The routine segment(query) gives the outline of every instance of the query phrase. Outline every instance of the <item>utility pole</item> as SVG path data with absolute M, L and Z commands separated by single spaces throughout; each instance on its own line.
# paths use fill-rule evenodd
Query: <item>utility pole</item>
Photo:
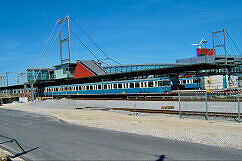
M 6 74 L 6 86 L 8 86 L 8 74 L 9 72 L 4 73 Z
M 2 88 L 2 84 L 4 76 L 0 76 L 0 80 L 1 84 L 0 82 Z
M 19 73 L 21 80 L 21 84 L 24 84 L 24 74 L 26 73 Z

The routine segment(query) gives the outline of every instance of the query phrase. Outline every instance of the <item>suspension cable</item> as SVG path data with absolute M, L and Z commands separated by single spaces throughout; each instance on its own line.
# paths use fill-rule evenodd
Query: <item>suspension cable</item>
M 72 30 L 69 31 L 74 35 L 74 36 L 86 49 L 95 57 L 97 61 L 100 61 L 98 58 L 91 49 L 87 47 L 88 46 L 84 44 Z
M 40 59 L 44 53 L 46 49 L 47 45 L 49 42 L 56 28 L 58 22 L 57 21 L 53 29 L 52 30 L 51 34 L 50 35 L 43 48 L 40 55 L 39 56 L 36 62 L 35 66 L 36 68 L 38 64 L 40 60 Z
M 44 57 L 43 65 L 44 65 L 47 58 L 51 51 L 55 41 L 58 35 L 58 32 L 57 32 L 53 41 L 52 42 L 52 43 L 49 49 L 45 58 Z M 36 78 L 35 76 L 35 82 L 36 80 L 39 75 L 41 68 L 40 68 L 38 73 L 37 74 Z M 63 22 L 60 27 L 60 31 L 63 25 Z
M 232 38 L 228 32 L 226 32 L 227 35 L 232 42 L 239 53 L 241 56 L 242 53 L 241 52 Z
M 122 65 L 120 63 L 114 60 L 107 55 L 101 48 L 89 35 L 75 20 L 71 17 L 70 16 L 71 19 L 77 26 L 86 36 L 100 51 L 104 54 L 104 57 L 105 55 L 107 59 L 111 60 L 116 63 Z

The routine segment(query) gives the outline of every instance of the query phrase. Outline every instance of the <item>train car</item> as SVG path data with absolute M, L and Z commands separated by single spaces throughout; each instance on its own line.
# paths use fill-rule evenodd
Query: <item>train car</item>
M 35 97 L 46 97 L 54 96 L 77 95 L 101 95 L 110 94 L 114 95 L 123 94 L 158 94 L 167 93 L 171 92 L 171 86 L 170 79 L 168 78 L 151 78 L 149 79 L 126 80 L 118 81 L 101 82 L 95 83 L 78 84 L 68 85 L 56 86 L 42 87 L 34 88 L 33 90 Z M 0 95 L 5 96 L 11 95 L 12 96 L 16 95 L 17 96 L 26 96 L 30 95 L 32 89 L 28 88 L 27 88 L 25 92 L 24 89 L 12 89 L 4 90 L 0 91 Z
M 46 96 L 71 95 L 97 95 L 114 94 L 112 95 L 119 94 L 152 94 L 167 93 L 171 92 L 171 84 L 169 78 L 156 78 L 152 79 L 144 79 L 134 80 L 114 81 L 104 82 L 92 83 L 82 84 L 72 85 L 54 86 L 36 89 L 35 94 L 37 97 L 40 96 Z
M 201 89 L 202 87 L 201 79 L 203 78 L 199 77 L 190 77 L 188 78 L 179 78 L 179 85 L 184 89 L 190 90 L 191 89 Z

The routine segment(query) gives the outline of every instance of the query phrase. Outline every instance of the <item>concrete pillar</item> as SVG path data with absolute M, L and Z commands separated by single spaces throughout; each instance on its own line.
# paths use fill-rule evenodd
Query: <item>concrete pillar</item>
M 31 83 L 31 101 L 34 101 L 34 92 L 33 83 Z
M 24 84 L 24 97 L 26 97 L 27 85 L 28 84 Z

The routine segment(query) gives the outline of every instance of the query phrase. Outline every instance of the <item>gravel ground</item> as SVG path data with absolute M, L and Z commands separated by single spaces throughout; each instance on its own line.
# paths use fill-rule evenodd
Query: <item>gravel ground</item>
M 134 108 L 147 109 L 161 109 L 161 107 L 172 106 L 174 107 L 174 110 L 178 110 L 178 104 L 180 104 L 176 101 L 137 101 L 115 100 L 78 100 L 60 99 L 58 104 L 56 104 L 56 100 L 50 100 L 42 101 L 38 100 L 33 102 L 31 105 L 32 106 L 43 108 L 67 109 L 74 109 L 78 107 L 93 107 L 114 108 L 131 108 L 136 109 Z M 238 111 L 238 102 L 234 101 L 236 102 L 208 102 L 208 111 L 211 112 L 220 112 L 237 113 Z M 187 102 L 183 101 L 185 102 L 181 102 L 181 106 L 182 110 L 187 111 L 185 110 L 192 111 L 205 111 L 205 102 Z M 242 107 L 242 105 L 240 102 L 240 107 Z
M 137 102 L 131 101 L 78 101 L 63 99 L 61 100 L 55 100 L 37 101 L 26 104 L 13 104 L 3 105 L 2 108 L 12 109 L 38 113 L 48 115 L 76 124 L 87 126 L 132 133 L 143 135 L 148 135 L 170 139 L 184 141 L 231 148 L 242 149 L 242 124 L 234 121 L 218 121 L 210 120 L 208 121 L 196 119 L 180 119 L 173 116 L 160 114 L 152 115 L 130 115 L 122 113 L 93 110 L 95 111 L 75 110 L 76 107 L 96 106 L 99 107 L 117 107 L 116 105 L 123 107 L 129 106 L 131 109 L 135 102 L 137 108 L 145 107 L 150 106 L 148 107 L 160 106 L 169 102 L 149 102 L 143 102 L 143 106 L 141 101 Z

